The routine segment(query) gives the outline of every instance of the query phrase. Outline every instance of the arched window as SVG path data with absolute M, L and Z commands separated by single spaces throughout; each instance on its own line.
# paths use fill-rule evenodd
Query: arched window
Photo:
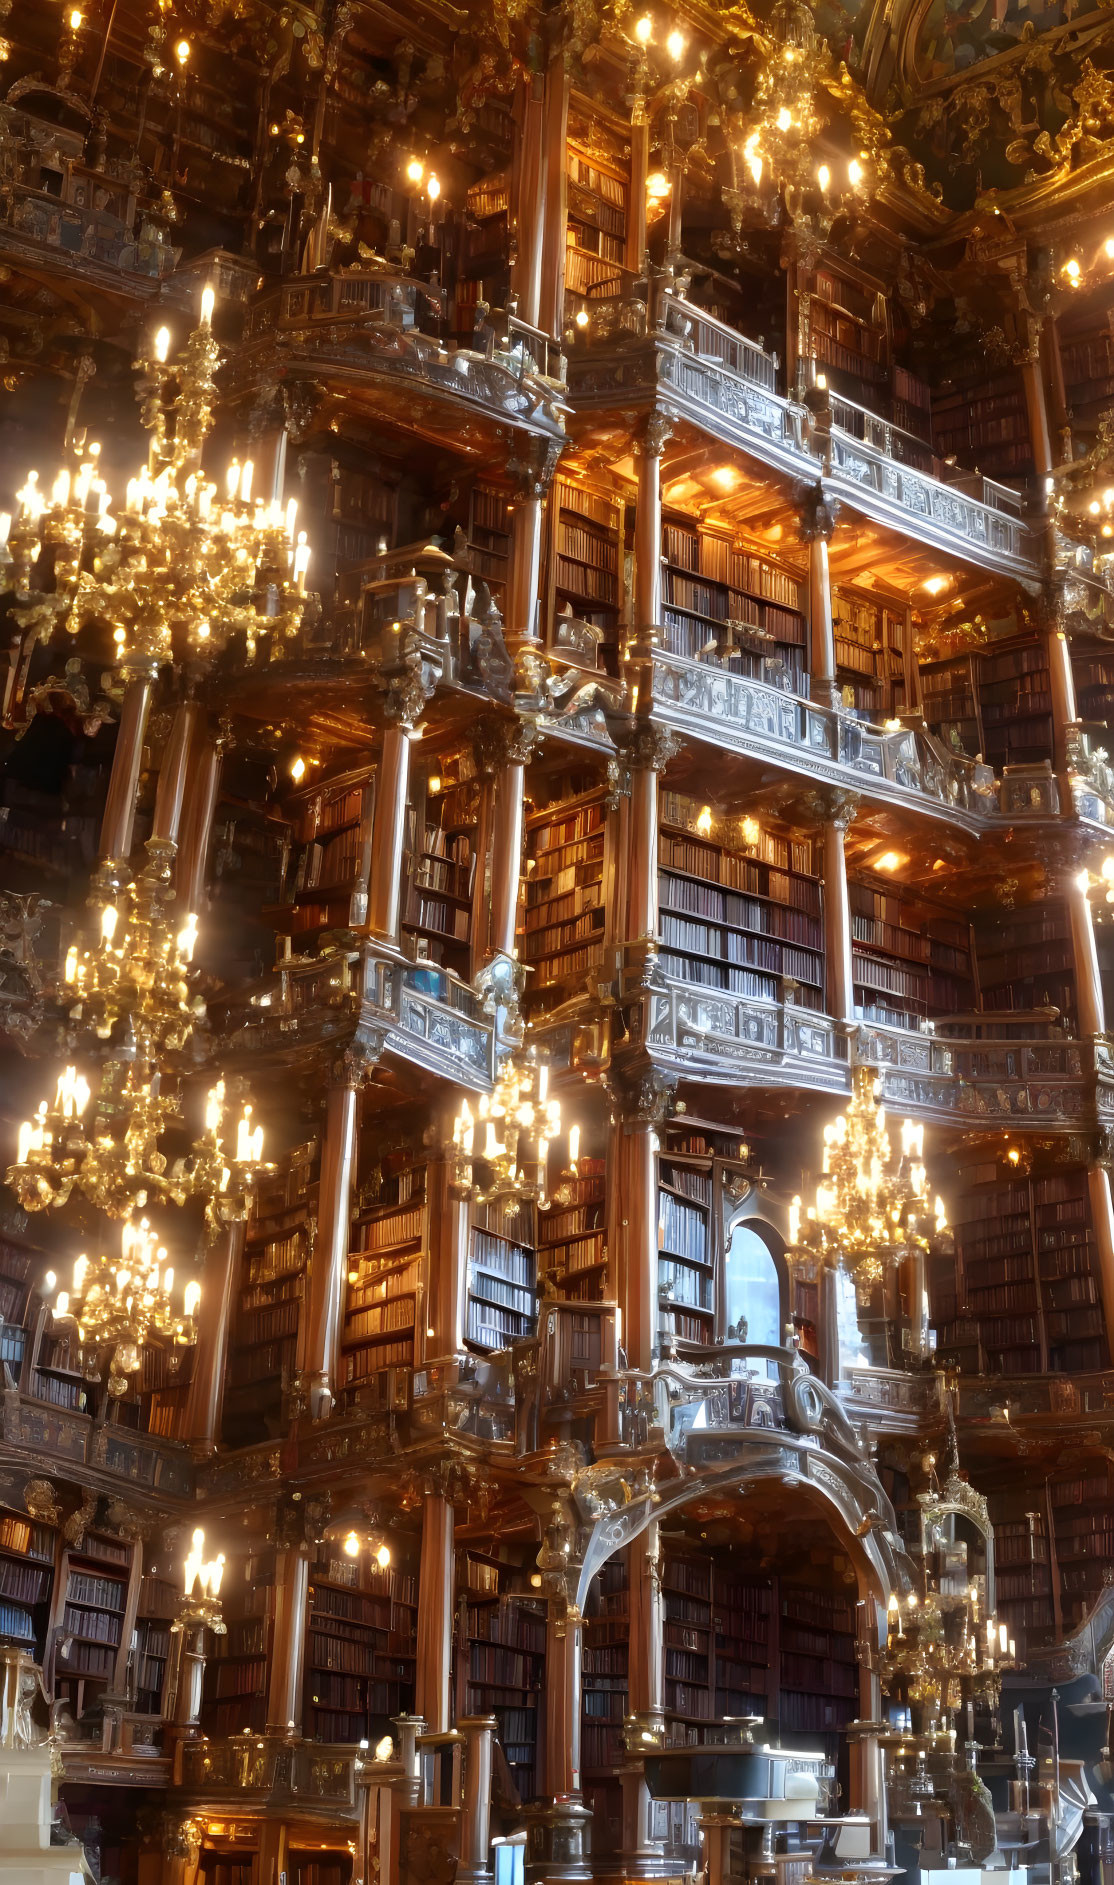
M 739 1222 L 729 1233 L 725 1266 L 725 1290 L 728 1339 L 744 1339 L 738 1332 L 740 1323 L 745 1323 L 745 1339 L 749 1344 L 781 1346 L 784 1321 L 781 1278 L 775 1257 L 763 1237 L 747 1222 Z

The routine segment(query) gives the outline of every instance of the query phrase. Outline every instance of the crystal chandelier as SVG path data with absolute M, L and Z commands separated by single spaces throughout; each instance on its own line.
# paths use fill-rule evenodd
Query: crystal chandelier
M 146 1217 L 138 1223 L 126 1222 L 121 1226 L 121 1249 L 118 1257 L 102 1254 L 91 1260 L 83 1253 L 75 1260 L 70 1291 L 59 1291 L 53 1306 L 54 1319 L 72 1322 L 83 1354 L 110 1348 L 109 1392 L 119 1396 L 127 1390 L 129 1376 L 139 1370 L 142 1347 L 156 1339 L 182 1347 L 196 1342 L 200 1284 L 193 1280 L 186 1285 L 180 1307 L 174 1306 L 174 1271 Z
M 846 1113 L 825 1127 L 822 1175 L 813 1203 L 802 1216 L 802 1199 L 795 1198 L 790 1209 L 790 1257 L 810 1257 L 852 1271 L 859 1287 L 868 1288 L 910 1254 L 927 1252 L 932 1236 L 944 1233 L 948 1223 L 941 1198 L 931 1199 L 923 1156 L 923 1127 L 907 1120 L 902 1123 L 900 1152 L 894 1156 L 883 1107 L 875 1099 L 873 1072 L 858 1066 L 853 1073 L 853 1097 Z
M 31 1211 L 65 1206 L 75 1188 L 108 1217 L 123 1218 L 154 1203 L 182 1205 L 190 1198 L 203 1199 L 211 1229 L 243 1213 L 245 1195 L 262 1165 L 262 1128 L 252 1125 L 252 1107 L 246 1103 L 238 1123 L 234 1153 L 223 1139 L 226 1106 L 223 1080 L 209 1092 L 203 1137 L 194 1144 L 190 1157 L 171 1164 L 158 1143 L 163 1133 L 182 1120 L 179 1098 L 161 1091 L 159 1073 L 146 1063 L 113 1058 L 105 1063 L 95 1101 L 89 1081 L 71 1065 L 59 1076 L 53 1103 L 43 1100 L 32 1119 L 19 1128 L 16 1160 L 4 1175 L 24 1209 Z
M 250 656 L 262 635 L 294 636 L 303 618 L 309 553 L 304 533 L 296 534 L 296 507 L 252 496 L 253 465 L 232 463 L 221 492 L 201 472 L 202 451 L 211 428 L 219 352 L 212 336 L 213 290 L 203 291 L 200 320 L 177 359 L 170 359 L 170 332 L 161 327 L 150 351 L 138 361 L 141 417 L 151 436 L 147 463 L 129 482 L 119 517 L 99 469 L 99 446 L 75 447 L 73 466 L 60 471 L 47 495 L 33 470 L 19 494 L 18 517 L 0 516 L 0 559 L 9 567 L 15 617 L 23 628 L 36 627 L 45 642 L 57 626 L 75 634 L 86 625 L 111 625 L 117 661 L 161 663 L 187 652 L 195 657 L 219 653 L 233 633 L 242 631 Z
M 535 1201 L 540 1209 L 550 1208 L 547 1168 L 550 1146 L 562 1132 L 560 1103 L 548 1094 L 548 1066 L 530 1050 L 508 1056 L 500 1070 L 492 1095 L 479 1098 L 476 1116 L 466 1100 L 454 1123 L 452 1184 L 457 1193 L 483 1205 L 504 1198 L 512 1211 L 519 1202 Z M 570 1133 L 570 1162 L 574 1164 L 579 1135 L 575 1127 Z
M 137 879 L 122 891 L 123 914 L 116 900 L 106 901 L 101 910 L 99 938 L 93 946 L 71 945 L 64 966 L 64 993 L 72 999 L 71 1017 L 86 1022 L 98 1039 L 109 1040 L 120 1021 L 125 1021 L 138 1053 L 150 1058 L 158 1051 L 181 1051 L 191 1035 L 196 1014 L 186 978 L 198 934 L 197 916 L 189 914 L 180 928 L 171 915 L 170 865 L 173 847 L 156 839 L 148 841 L 149 861 Z

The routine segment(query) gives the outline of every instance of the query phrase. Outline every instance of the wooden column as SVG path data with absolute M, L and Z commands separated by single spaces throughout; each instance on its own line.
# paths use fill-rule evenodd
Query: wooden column
M 660 915 L 658 841 L 659 820 L 658 807 L 659 778 L 678 749 L 676 737 L 647 719 L 639 721 L 632 730 L 624 752 L 630 767 L 630 808 L 628 824 L 629 841 L 627 863 L 625 940 L 628 945 L 657 941 Z
M 1110 1354 L 1114 1358 L 1114 1203 L 1112 1199 L 1110 1172 L 1104 1164 L 1095 1164 L 1088 1171 L 1088 1186 L 1105 1330 Z
M 622 1076 L 613 1076 L 610 1083 L 618 1133 L 622 1140 L 620 1172 L 623 1182 L 618 1204 L 616 1276 L 621 1315 L 620 1341 L 631 1369 L 651 1373 L 658 1350 L 658 1228 L 657 1161 L 660 1129 L 671 1108 L 676 1086 L 653 1068 L 634 1068 Z
M 546 1647 L 545 1722 L 546 1726 L 544 1794 L 555 1800 L 580 1795 L 581 1789 L 582 1644 L 583 1620 L 575 1611 L 551 1600 L 547 1620 Z
M 467 1200 L 456 1195 L 451 1187 L 451 1170 L 448 1157 L 431 1167 L 435 1189 L 435 1204 L 431 1237 L 431 1286 L 428 1298 L 428 1321 L 425 1338 L 425 1357 L 427 1361 L 446 1359 L 464 1353 L 471 1210 Z
M 1041 482 L 1039 496 L 1041 508 L 1047 508 L 1047 498 L 1042 482 L 1053 473 L 1054 459 L 1044 379 L 1041 366 L 1041 324 L 1037 317 L 1025 315 L 1021 317 L 1026 324 L 1027 334 L 1020 366 L 1027 411 L 1031 444 L 1035 470 Z
M 351 1191 L 356 1150 L 357 1096 L 366 1063 L 355 1056 L 347 1056 L 334 1071 L 334 1083 L 328 1088 L 322 1145 L 316 1234 L 310 1264 L 302 1370 L 306 1385 L 308 1410 L 314 1419 L 329 1413 L 336 1397 L 340 1334 L 346 1286 L 350 1235 Z
M 544 229 L 538 326 L 555 336 L 562 332 L 566 251 L 567 194 L 566 151 L 570 80 L 561 55 L 550 61 L 545 78 L 543 126 L 544 216 Z
M 200 704 L 193 700 L 181 703 L 175 714 L 170 734 L 160 762 L 151 834 L 152 839 L 175 845 L 178 841 L 187 783 L 196 734 L 202 715 Z
M 1053 767 L 1062 778 L 1064 792 L 1070 791 L 1069 774 L 1076 769 L 1081 758 L 1078 709 L 1069 641 L 1065 630 L 1055 621 L 1047 630 L 1046 640 L 1053 722 Z M 1070 803 L 1062 809 L 1071 810 Z
M 491 859 L 491 954 L 511 957 L 515 954 L 519 895 L 522 870 L 525 769 L 538 737 L 534 729 L 519 722 L 505 722 L 500 727 L 498 768 L 495 775 Z
M 1041 354 L 1046 394 L 1046 403 L 1052 434 L 1054 460 L 1057 465 L 1070 463 L 1073 456 L 1072 437 L 1057 319 L 1055 315 L 1049 314 L 1043 319 L 1041 335 Z
M 377 779 L 373 821 L 373 838 L 368 898 L 368 929 L 373 937 L 397 948 L 400 941 L 401 900 L 410 773 L 412 727 L 404 718 L 396 718 L 386 724 Z
M 202 1454 L 214 1452 L 219 1438 L 224 1379 L 228 1350 L 234 1284 L 240 1268 L 247 1226 L 242 1218 L 227 1225 L 207 1247 L 203 1268 L 197 1342 L 194 1350 L 193 1367 L 186 1403 L 183 1438 Z
M 219 792 L 222 744 L 205 726 L 199 724 L 191 753 L 181 820 L 175 879 L 178 907 L 184 913 L 193 912 L 200 915 L 207 901 L 209 852 Z
M 827 1012 L 836 1020 L 851 1026 L 855 1023 L 851 916 L 845 850 L 846 833 L 854 819 L 858 801 L 853 795 L 835 792 L 823 795 L 824 808 L 822 829 L 824 938 L 828 982 L 826 1004 Z
M 205 1664 L 205 1625 L 197 1620 L 184 1603 L 178 1627 L 172 1634 L 173 1658 L 170 1686 L 172 1693 L 171 1717 L 179 1739 L 189 1738 L 199 1731 Z
M 647 194 L 646 187 L 649 174 L 649 125 L 644 117 L 632 125 L 631 132 L 631 177 L 625 266 L 634 274 L 641 274 L 647 251 Z
M 424 1501 L 419 1571 L 415 1712 L 426 1720 L 430 1734 L 446 1733 L 450 1725 L 450 1707 L 453 1615 L 455 1584 L 454 1513 L 452 1502 L 441 1489 L 427 1490 Z
M 521 117 L 516 169 L 513 232 L 516 248 L 513 278 L 519 316 L 531 326 L 540 326 L 543 248 L 547 227 L 544 202 L 546 122 L 544 81 L 527 73 L 521 92 Z
M 1070 870 L 1066 876 L 1065 893 L 1069 911 L 1077 1001 L 1078 1034 L 1083 1039 L 1106 1033 L 1103 995 L 1086 873 Z
M 661 477 L 662 456 L 672 431 L 672 422 L 665 413 L 653 412 L 646 419 L 641 438 L 635 444 L 638 478 L 635 521 L 635 566 L 633 600 L 633 629 L 638 636 L 660 627 L 662 616 L 662 532 Z
M 811 699 L 823 705 L 839 705 L 837 681 L 829 557 L 829 542 L 835 526 L 835 507 L 818 484 L 809 494 L 801 513 L 799 526 L 801 535 L 808 545 L 809 559 L 807 604 L 809 647 L 809 691 Z
M 275 1610 L 267 1695 L 267 1733 L 284 1734 L 299 1732 L 301 1725 L 306 1631 L 308 1623 L 309 1559 L 305 1544 L 301 1540 L 282 1544 L 276 1553 Z
M 629 1643 L 628 1707 L 634 1737 L 645 1734 L 651 1739 L 642 1746 L 652 1746 L 664 1727 L 664 1608 L 662 1592 L 659 1528 L 654 1522 L 628 1547 Z M 623 1798 L 623 1854 L 629 1877 L 645 1877 L 648 1866 L 659 1871 L 663 1853 L 662 1842 L 653 1837 L 653 1804 L 646 1784 L 644 1760 L 632 1745 L 628 1764 L 621 1775 Z
M 125 688 L 100 835 L 100 855 L 104 860 L 125 862 L 131 853 L 137 796 L 147 724 L 154 687 L 155 671 L 153 667 L 134 671 Z
M 499 1724 L 495 1716 L 464 1717 L 457 1723 L 465 1738 L 464 1759 L 464 1786 L 462 1810 L 460 1863 L 456 1873 L 456 1885 L 488 1885 L 493 1875 L 490 1861 L 491 1849 L 492 1737 Z

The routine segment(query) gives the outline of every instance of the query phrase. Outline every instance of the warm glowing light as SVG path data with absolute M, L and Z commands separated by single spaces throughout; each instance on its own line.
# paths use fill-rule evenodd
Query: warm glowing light
M 874 867 L 879 870 L 893 872 L 897 870 L 908 861 L 906 854 L 893 850 L 888 850 L 874 860 Z
M 181 66 L 185 66 L 190 57 L 191 51 L 190 43 L 186 40 L 182 38 L 177 44 L 175 48 L 175 56 Z
M 424 165 L 419 159 L 415 158 L 410 160 L 406 167 L 406 177 L 413 184 L 420 184 L 424 176 Z
M 306 772 L 306 761 L 300 756 L 296 756 L 291 762 L 289 769 L 290 775 L 295 783 L 300 783 Z
M 350 1531 L 343 1541 L 344 1552 L 350 1557 L 355 1558 L 360 1554 L 360 1541 L 356 1531 Z
M 377 1742 L 374 1752 L 376 1762 L 385 1763 L 392 1759 L 394 1752 L 394 1745 L 391 1736 L 384 1736 Z
M 1071 257 L 1063 265 L 1061 272 L 1072 285 L 1077 285 L 1081 279 L 1082 271 L 1080 263 L 1076 258 Z
M 777 113 L 776 124 L 779 131 L 786 132 L 790 129 L 793 123 L 792 115 L 788 107 L 782 106 Z
M 635 38 L 644 47 L 650 43 L 653 35 L 653 21 L 649 15 L 644 15 L 637 20 L 634 27 Z
M 589 324 L 590 317 L 587 309 L 582 307 L 577 313 L 575 317 L 575 324 L 582 329 L 586 328 Z
M 929 593 L 934 596 L 940 594 L 948 587 L 950 579 L 946 576 L 940 575 L 926 579 L 921 586 Z
M 668 53 L 673 62 L 677 63 L 682 59 L 686 46 L 686 41 L 683 35 L 676 29 L 668 35 L 666 43 Z
M 646 180 L 646 193 L 651 202 L 657 203 L 665 199 L 670 193 L 672 187 L 669 179 L 661 170 L 650 174 Z
M 826 192 L 830 186 L 831 178 L 831 173 L 828 166 L 823 164 L 819 166 L 817 174 L 819 185 L 822 191 Z
M 384 1542 L 377 1547 L 375 1554 L 375 1559 L 380 1568 L 385 1570 L 391 1565 L 391 1552 L 389 1546 Z
M 704 805 L 696 820 L 696 830 L 702 835 L 707 836 L 712 832 L 713 816 L 710 806 Z
M 856 159 L 852 159 L 848 166 L 848 176 L 853 187 L 857 187 L 863 180 L 865 174 L 861 163 Z
M 441 194 L 441 185 L 439 179 L 432 173 L 428 179 L 426 187 L 431 204 L 437 201 Z
M 711 474 L 712 479 L 725 491 L 733 490 L 738 482 L 738 474 L 732 466 L 722 466 L 714 469 Z

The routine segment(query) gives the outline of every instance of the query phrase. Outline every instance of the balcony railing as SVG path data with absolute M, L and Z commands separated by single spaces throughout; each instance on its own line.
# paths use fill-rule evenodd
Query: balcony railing
M 470 985 L 433 962 L 409 962 L 366 942 L 358 948 L 342 949 L 320 958 L 293 959 L 250 993 L 244 1005 L 230 1012 L 223 1049 L 252 1057 L 282 1056 L 290 1046 L 338 1045 L 358 1036 L 374 1058 L 388 1052 L 477 1091 L 490 1090 L 494 1075 L 495 1027 Z
M 582 351 L 574 357 L 570 384 L 575 403 L 596 404 L 659 388 L 681 413 L 792 476 L 814 480 L 823 475 L 846 502 L 899 529 L 926 533 L 939 547 L 976 561 L 1014 564 L 1018 574 L 1034 577 L 1039 554 L 1021 517 L 1019 501 L 1005 486 L 962 476 L 962 483 L 941 479 L 942 466 L 926 444 L 840 396 L 832 397 L 829 423 L 815 424 L 807 408 L 776 392 L 777 357 L 678 295 L 661 277 L 620 305 L 617 300 L 592 303 Z M 639 338 L 651 342 L 657 356 L 647 372 L 630 350 Z
M 631 1018 L 632 1035 L 657 1061 L 676 1064 L 678 1068 L 733 1082 L 747 1077 L 765 1084 L 806 1085 L 819 1090 L 845 1092 L 849 1080 L 846 1035 L 831 1018 L 788 1000 L 776 1003 L 661 977 L 662 986 L 647 990 Z
M 0 1437 L 5 1447 L 26 1457 L 29 1464 L 36 1460 L 58 1464 L 88 1466 L 125 1485 L 176 1498 L 191 1498 L 195 1483 L 195 1465 L 187 1449 L 171 1440 L 108 1423 L 96 1422 L 88 1415 L 41 1401 L 29 1393 L 17 1389 L 9 1373 L 6 1392 L 0 1398 Z
M 373 372 L 477 405 L 528 429 L 560 436 L 564 358 L 557 340 L 520 319 L 511 308 L 497 312 L 469 348 L 447 336 L 441 294 L 384 263 L 287 281 L 257 302 L 246 324 L 246 341 L 263 341 L 277 335 L 292 359 L 358 376 Z
M 203 1739 L 181 1743 L 178 1783 L 187 1794 L 215 1799 L 231 1796 L 245 1803 L 254 1795 L 257 1804 L 264 1801 L 275 1803 L 325 1804 L 334 1810 L 356 1812 L 359 1802 L 356 1773 L 360 1750 L 324 1749 L 314 1744 L 247 1735 L 226 1741 Z
M 857 1058 L 879 1069 L 883 1101 L 891 1109 L 945 1122 L 966 1120 L 1067 1130 L 1087 1122 L 1096 1109 L 1096 1083 L 1093 1057 L 1086 1044 L 1047 1036 L 1009 1041 L 949 1039 L 938 1034 L 863 1023 L 858 1030 Z

